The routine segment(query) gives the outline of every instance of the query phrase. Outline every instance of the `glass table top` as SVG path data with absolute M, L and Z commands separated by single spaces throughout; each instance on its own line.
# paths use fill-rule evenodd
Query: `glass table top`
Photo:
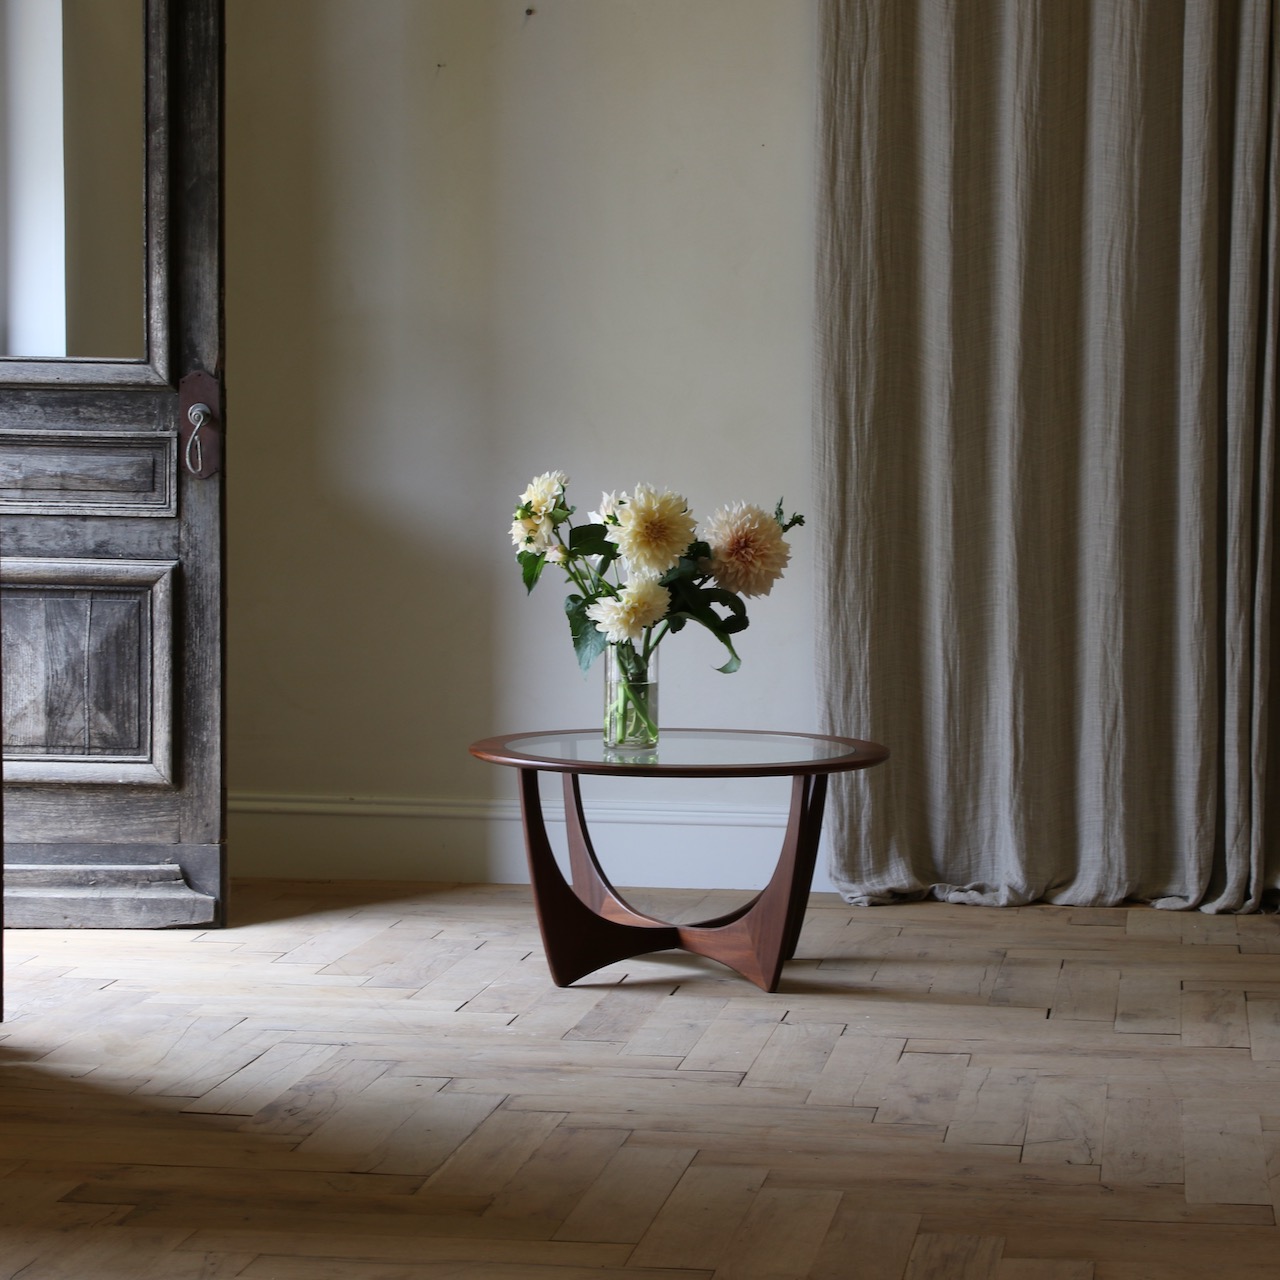
M 754 776 L 835 772 L 865 767 L 885 759 L 887 750 L 875 743 L 815 734 L 739 730 L 689 729 L 662 729 L 657 747 L 638 750 L 606 749 L 599 728 L 513 735 L 485 740 L 472 745 L 472 754 L 497 763 L 569 772 L 686 775 Z

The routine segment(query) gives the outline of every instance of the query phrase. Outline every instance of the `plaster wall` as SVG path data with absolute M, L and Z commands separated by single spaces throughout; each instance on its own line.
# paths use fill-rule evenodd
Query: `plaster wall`
M 534 473 L 562 467 L 583 512 L 606 490 L 644 481 L 681 490 L 699 515 L 735 498 L 811 511 L 810 452 L 815 0 L 228 0 L 227 229 L 231 865 L 235 874 L 513 881 L 525 879 L 512 773 L 470 759 L 467 743 L 495 732 L 597 723 L 601 675 L 578 673 L 552 575 L 526 600 L 506 531 L 515 497 Z M 787 783 L 600 783 L 587 789 L 602 854 L 619 884 L 753 885 L 764 879 L 780 838 Z M 662 651 L 665 722 L 815 729 L 814 525 L 792 532 L 793 566 L 769 598 L 754 603 L 737 675 L 719 676 L 720 650 L 706 634 L 676 636 Z

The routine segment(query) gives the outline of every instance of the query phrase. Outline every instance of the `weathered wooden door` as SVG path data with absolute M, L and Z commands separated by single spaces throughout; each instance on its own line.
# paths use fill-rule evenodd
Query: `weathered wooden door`
M 64 0 L 60 6 L 8 0 L 8 12 L 61 12 L 62 77 L 65 283 L 19 290 L 19 276 L 39 250 L 15 246 L 24 211 L 0 221 L 0 243 L 9 235 L 8 328 L 0 370 L 0 621 L 3 633 L 6 924 L 16 927 L 67 926 L 160 927 L 218 922 L 225 898 L 222 750 L 221 218 L 222 0 Z M 65 351 L 49 354 L 13 317 L 50 296 L 65 303 Z M 22 132 L 40 117 L 10 115 L 8 160 L 21 169 Z M 0 44 L 36 40 L 10 69 L 16 79 L 39 58 L 38 39 L 24 27 Z

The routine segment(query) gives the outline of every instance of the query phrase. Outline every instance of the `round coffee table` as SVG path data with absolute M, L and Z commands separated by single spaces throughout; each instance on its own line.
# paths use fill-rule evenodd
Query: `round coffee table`
M 824 735 L 747 730 L 663 729 L 658 747 L 638 753 L 605 749 L 599 728 L 532 733 L 488 738 L 472 744 L 470 752 L 482 760 L 518 768 L 524 830 L 534 899 L 548 965 L 554 982 L 561 987 L 618 960 L 667 949 L 680 949 L 720 961 L 768 992 L 776 990 L 784 962 L 795 954 L 816 861 L 829 774 L 869 768 L 887 759 L 889 751 L 877 743 Z M 793 778 L 789 819 L 779 861 L 769 883 L 745 905 L 718 917 L 692 924 L 672 924 L 637 911 L 621 897 L 601 868 L 588 834 L 578 781 L 582 775 L 701 778 L 786 776 Z M 547 837 L 538 782 L 540 772 L 562 773 L 571 883 L 562 874 Z

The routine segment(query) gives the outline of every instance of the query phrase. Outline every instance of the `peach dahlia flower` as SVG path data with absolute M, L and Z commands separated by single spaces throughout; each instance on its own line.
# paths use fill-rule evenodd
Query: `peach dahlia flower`
M 747 597 L 768 595 L 773 585 L 782 575 L 791 555 L 789 545 L 782 536 L 782 529 L 775 516 L 751 504 L 738 502 L 714 512 L 701 530 L 701 537 L 711 548 L 710 572 L 720 587 Z

